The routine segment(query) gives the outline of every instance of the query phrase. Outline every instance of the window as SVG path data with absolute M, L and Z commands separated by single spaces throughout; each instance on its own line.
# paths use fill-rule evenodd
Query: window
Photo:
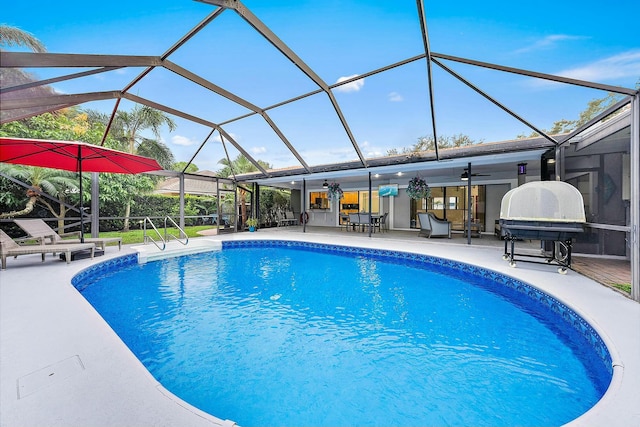
M 310 192 L 309 201 L 309 209 L 330 209 L 330 202 L 328 198 L 328 191 L 323 191 L 321 192 Z
M 464 228 L 464 223 L 467 221 L 469 204 L 467 199 L 468 197 L 468 190 L 466 186 L 455 186 L 451 187 L 431 187 L 431 195 L 428 199 L 416 200 L 411 200 L 410 212 L 411 218 L 411 228 L 417 227 L 417 213 L 428 212 L 433 213 L 436 217 L 448 220 L 452 222 L 452 228 L 460 230 Z M 485 219 L 485 186 L 480 186 L 472 185 L 471 216 L 472 220 L 481 222 L 484 225 Z
M 368 212 L 369 208 L 369 191 L 345 191 L 340 202 L 340 214 L 346 214 L 360 212 Z M 371 209 L 374 214 L 379 212 L 379 194 L 377 190 L 372 191 L 372 198 Z

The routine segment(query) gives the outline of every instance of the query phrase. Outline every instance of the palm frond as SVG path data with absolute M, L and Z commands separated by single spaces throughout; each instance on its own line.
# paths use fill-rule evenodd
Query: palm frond
M 0 23 L 0 46 L 15 47 L 27 47 L 33 51 L 39 53 L 46 52 L 46 48 L 37 38 L 30 33 L 19 28 Z

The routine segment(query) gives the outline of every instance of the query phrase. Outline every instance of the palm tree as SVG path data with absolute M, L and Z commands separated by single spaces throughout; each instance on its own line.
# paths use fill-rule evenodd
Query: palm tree
M 45 46 L 36 38 L 32 34 L 18 28 L 4 24 L 0 24 L 0 51 L 7 47 L 25 47 L 35 52 L 40 53 L 46 52 Z M 35 76 L 20 69 L 14 68 L 0 68 L 0 80 L 2 88 L 6 88 L 20 85 L 38 80 Z M 7 92 L 2 95 L 3 100 L 32 97 L 41 97 L 53 94 L 54 90 L 48 86 L 38 86 L 17 91 Z M 2 111 L 2 119 L 33 112 L 33 109 L 22 109 L 19 111 Z
M 147 157 L 154 158 L 166 170 L 172 170 L 175 160 L 173 153 L 167 145 L 154 139 L 143 138 L 139 145 L 137 147 L 136 154 Z
M 78 186 L 77 179 L 73 173 L 56 169 L 22 166 L 7 164 L 0 164 L 0 172 L 8 176 L 25 182 L 30 185 L 26 192 L 28 199 L 23 210 L 0 213 L 0 218 L 11 218 L 26 215 L 32 212 L 38 202 L 45 206 L 58 220 L 58 227 L 63 228 L 67 209 L 65 205 L 67 198 L 67 194 L 78 190 Z M 45 199 L 40 196 L 41 191 L 55 197 L 60 201 L 59 210 Z
M 171 169 L 174 160 L 173 155 L 169 147 L 159 141 L 161 128 L 165 124 L 172 132 L 176 127 L 175 122 L 162 111 L 146 106 L 141 106 L 137 105 L 131 112 L 123 111 L 117 111 L 111 130 L 112 137 L 123 145 L 117 148 L 126 149 L 129 153 L 144 155 L 156 159 L 166 169 Z M 131 201 L 134 194 L 130 194 L 126 204 L 125 209 L 124 231 L 129 231 L 129 220 L 131 209 Z M 141 134 L 144 130 L 149 130 L 156 136 L 157 140 L 145 138 Z
M 45 46 L 34 36 L 30 33 L 15 27 L 4 24 L 0 24 L 0 46 L 4 46 L 11 47 L 15 46 L 20 47 L 27 47 L 33 51 L 39 53 L 47 52 Z
M 146 130 L 150 130 L 158 140 L 161 139 L 160 131 L 163 125 L 167 125 L 170 131 L 175 130 L 176 126 L 175 122 L 162 111 L 146 106 L 136 105 L 131 112 L 123 111 L 117 111 L 112 128 L 112 136 L 126 144 L 126 148 L 122 147 L 123 149 L 127 149 L 129 153 L 135 154 L 139 145 L 144 139 L 141 133 Z

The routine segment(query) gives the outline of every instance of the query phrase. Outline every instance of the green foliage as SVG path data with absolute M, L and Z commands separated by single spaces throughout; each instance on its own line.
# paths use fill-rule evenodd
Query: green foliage
M 404 147 L 399 150 L 395 148 L 387 151 L 387 156 L 399 155 L 400 154 L 405 154 L 435 150 L 434 140 L 433 136 L 423 136 L 418 138 L 416 142 L 410 147 Z M 438 139 L 438 149 L 444 149 L 472 145 L 477 143 L 468 136 L 463 134 L 456 134 L 458 135 L 449 136 L 441 135 Z
M 117 148 L 132 153 L 136 153 L 140 146 L 145 144 L 145 138 L 140 134 L 145 130 L 149 130 L 153 133 L 157 140 L 160 140 L 160 130 L 165 124 L 172 132 L 176 127 L 175 122 L 163 112 L 144 105 L 136 105 L 130 112 L 121 110 L 116 113 L 114 120 L 110 129 L 110 133 L 112 137 L 117 143 Z M 154 150 L 170 151 L 167 146 L 156 140 Z M 159 160 L 161 159 L 157 157 L 168 157 L 167 152 L 159 156 L 154 155 L 150 156 Z M 96 118 L 104 120 L 108 118 L 103 115 L 97 114 Z M 102 122 L 106 125 L 106 121 Z
M 555 135 L 568 133 L 587 123 L 599 114 L 612 106 L 620 100 L 623 96 L 613 93 L 608 93 L 605 97 L 591 100 L 587 105 L 587 107 L 580 113 L 578 118 L 574 120 L 561 119 L 553 123 L 551 127 L 547 130 L 543 130 L 543 132 L 549 135 Z M 532 132 L 528 135 L 521 134 L 516 137 L 518 138 L 531 138 L 541 136 L 536 132 Z
M 164 144 L 156 140 L 143 138 L 138 146 L 136 154 L 156 159 L 163 168 L 167 170 L 171 170 L 175 160 L 174 156 L 170 149 Z
M 151 217 L 163 216 L 179 217 L 179 196 L 171 196 L 150 194 L 145 196 L 135 197 L 132 209 L 132 216 L 137 217 Z M 216 212 L 216 202 L 215 198 L 201 196 L 185 195 L 185 216 L 205 216 Z M 193 218 L 188 218 L 184 221 L 189 225 L 193 225 L 200 220 Z
M 0 136 L 43 139 L 75 141 L 81 141 L 89 143 L 98 144 L 101 142 L 105 127 L 102 123 L 90 122 L 87 114 L 82 112 L 75 108 L 68 108 L 55 113 L 46 113 L 23 120 L 15 121 L 0 125 Z
M 125 232 L 117 231 L 102 232 L 98 235 L 103 238 L 110 237 L 122 237 L 122 245 L 136 244 L 140 244 L 144 242 L 143 232 L 142 228 Z M 200 225 L 198 226 L 187 226 L 183 229 L 189 238 L 200 237 L 199 231 L 207 230 L 212 228 L 211 225 Z M 178 237 L 179 231 L 174 228 L 168 228 L 168 233 Z M 90 234 L 85 234 L 85 237 L 91 237 Z
M 183 161 L 179 161 L 181 162 L 175 162 L 171 168 L 171 170 L 181 172 L 183 171 L 187 173 L 194 173 L 198 171 L 199 169 L 196 165 L 192 163 L 187 167 L 187 162 Z M 186 171 L 185 169 L 186 166 Z
M 179 218 L 179 197 L 153 194 L 135 196 L 131 201 L 131 217 L 135 218 L 140 218 L 149 217 L 153 218 L 169 216 L 173 218 Z M 216 202 L 215 198 L 199 196 L 185 195 L 185 216 L 205 216 L 210 215 L 216 212 Z M 100 214 L 101 217 L 123 217 L 121 213 L 125 203 L 124 201 L 112 200 L 104 204 L 101 197 Z M 100 230 L 122 230 L 124 226 L 124 219 L 112 219 L 110 220 L 101 220 L 100 225 Z M 185 218 L 185 225 L 195 225 L 205 222 L 202 218 Z M 139 228 L 139 219 L 132 220 L 131 228 Z
M 226 159 L 221 159 L 218 163 L 224 166 L 223 168 L 218 171 L 218 176 L 227 178 L 231 177 L 235 174 L 240 174 L 258 171 L 258 168 L 252 163 L 243 155 L 239 154 L 234 160 L 230 162 Z M 265 169 L 269 169 L 272 167 L 268 163 L 257 159 L 258 164 Z
M 26 197 L 24 188 L 16 184 L 10 180 L 0 175 L 0 188 L 3 188 L 0 192 L 0 213 L 12 211 L 20 209 L 20 204 L 24 205 Z M 25 180 L 28 176 L 26 168 L 15 165 L 4 163 L 0 163 L 0 173 L 4 174 L 13 178 L 20 180 Z
M 615 283 L 617 284 L 613 284 L 612 286 L 629 294 L 631 294 L 631 284 L 629 283 Z
M 282 212 L 289 210 L 291 202 L 290 203 L 291 195 L 290 190 L 267 187 L 261 187 L 259 197 L 259 213 L 260 218 L 263 223 L 269 223 L 270 219 L 275 221 L 276 217 L 272 218 L 272 213 L 277 212 Z
M 0 126 L 0 136 L 77 141 L 98 144 L 102 141 L 105 129 L 104 116 L 94 112 L 86 113 L 76 108 L 68 108 L 55 113 L 46 113 L 23 120 L 10 122 Z M 136 196 L 152 192 L 159 178 L 146 175 L 106 174 L 99 174 L 101 215 L 106 216 L 102 209 L 107 207 L 108 212 L 107 216 L 124 216 L 126 204 L 133 201 Z M 76 174 L 59 170 L 44 168 L 34 168 L 23 166 L 13 166 L 8 175 L 34 186 L 39 187 L 46 193 L 54 197 L 66 196 L 68 203 L 77 204 L 79 199 L 77 192 L 79 182 Z M 24 206 L 28 199 L 24 190 L 7 191 L 0 199 L 2 201 L 1 212 L 16 210 L 20 205 Z M 142 143 L 144 154 L 152 157 L 159 145 L 154 141 L 144 139 Z M 90 196 L 90 174 L 83 174 L 85 206 L 89 206 Z M 109 136 L 104 145 L 113 148 L 118 145 L 118 141 Z M 172 166 L 173 160 L 172 155 L 168 157 L 161 157 L 160 162 Z M 48 208 L 56 215 L 55 211 L 60 211 L 60 207 L 51 203 Z M 157 149 L 162 154 L 163 150 Z M 10 188 L 17 187 L 13 184 Z M 43 199 L 40 203 L 46 203 Z

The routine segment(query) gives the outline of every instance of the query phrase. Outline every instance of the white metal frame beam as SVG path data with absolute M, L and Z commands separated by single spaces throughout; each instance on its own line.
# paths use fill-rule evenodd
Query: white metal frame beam
M 341 110 L 338 103 L 330 89 L 329 85 L 319 76 L 291 49 L 256 16 L 238 0 L 200 0 L 204 3 L 212 4 L 225 9 L 233 10 L 277 49 L 299 69 L 326 93 L 337 115 L 363 166 L 367 168 L 367 161 L 359 147 L 351 130 L 348 123 Z

